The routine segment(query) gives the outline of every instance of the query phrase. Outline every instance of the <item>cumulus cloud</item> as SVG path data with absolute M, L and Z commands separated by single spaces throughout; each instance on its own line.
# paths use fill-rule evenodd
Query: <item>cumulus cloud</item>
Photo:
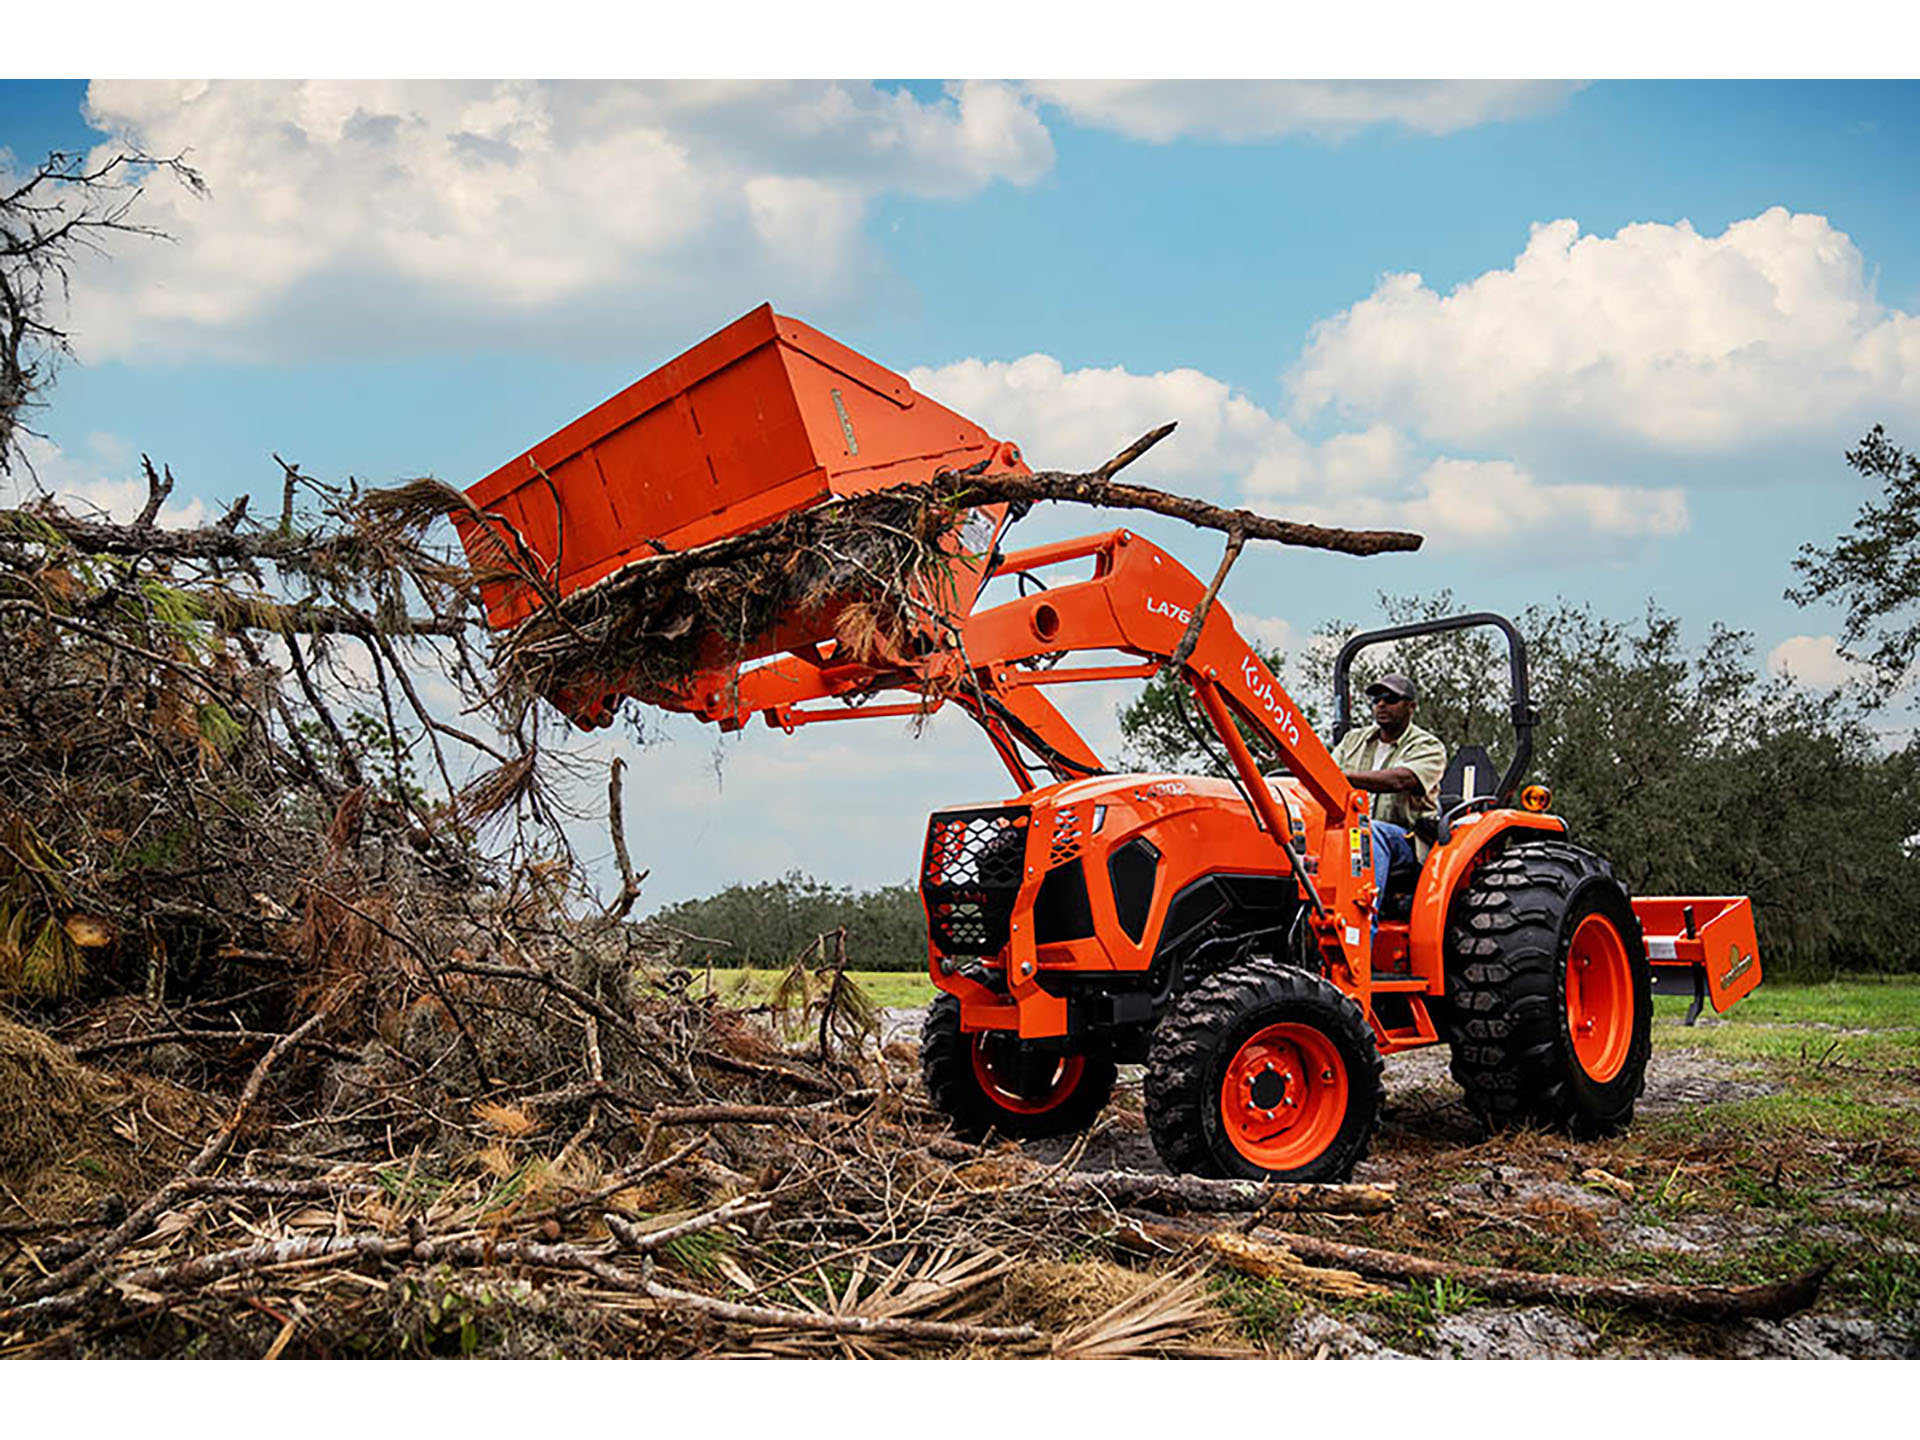
M 1300 639 L 1298 628 L 1285 618 L 1266 616 L 1234 608 L 1231 612 L 1236 625 L 1243 637 L 1264 652 L 1282 652 L 1290 657 L 1299 649 Z
M 1830 690 L 1872 678 L 1874 672 L 1871 666 L 1850 660 L 1841 654 L 1836 637 L 1829 635 L 1796 635 L 1784 640 L 1769 652 L 1766 663 L 1768 671 L 1808 689 Z
M 210 186 L 209 199 L 155 182 L 140 215 L 179 243 L 129 247 L 78 275 L 72 324 L 83 356 L 98 359 L 184 352 L 267 359 L 326 350 L 487 342 L 616 343 L 626 321 L 690 305 L 709 322 L 717 288 L 745 307 L 777 289 L 788 303 L 827 306 L 856 295 L 871 257 L 862 230 L 867 203 L 883 191 L 935 197 L 965 196 L 995 181 L 1029 184 L 1052 166 L 1052 142 L 1031 101 L 1003 83 L 959 82 L 931 101 L 864 83 L 107 82 L 90 87 L 87 116 L 96 127 L 154 154 L 184 153 Z
M 1334 503 L 1263 507 L 1296 519 L 1339 525 L 1405 528 L 1422 533 L 1432 548 L 1458 549 L 1495 546 L 1522 539 L 1563 539 L 1578 536 L 1590 545 L 1674 535 L 1687 530 L 1691 520 L 1683 489 L 1545 482 L 1513 462 L 1440 457 L 1423 466 L 1409 480 L 1373 490 L 1322 490 L 1338 497 Z
M 1221 381 L 1191 367 L 1138 375 L 1120 367 L 1067 370 L 1053 356 L 1036 353 L 1011 361 L 965 360 L 936 368 L 920 367 L 907 372 L 916 389 L 976 420 L 996 434 L 1019 442 L 1028 463 L 1036 468 L 1086 469 L 1098 464 L 1147 431 L 1173 419 L 1180 428 L 1129 473 L 1202 493 L 1219 493 L 1224 475 L 1248 471 L 1263 460 L 1305 449 L 1286 421 L 1277 419 Z
M 1558 81 L 1389 80 L 1046 80 L 1027 82 L 1027 92 L 1066 111 L 1079 124 L 1114 130 L 1129 137 L 1161 142 L 1187 137 L 1253 142 L 1300 132 L 1335 139 L 1374 125 L 1389 124 L 1436 136 L 1490 122 L 1514 119 L 1556 108 L 1577 86 Z
M 1583 236 L 1572 219 L 1537 226 L 1512 266 L 1483 274 L 1442 296 L 1415 274 L 1387 275 L 1370 296 L 1319 326 L 1291 377 L 1302 412 L 1394 417 L 1438 442 L 1473 445 L 1499 442 L 1565 425 L 1631 434 L 1650 444 L 1685 452 L 1711 452 L 1822 423 L 1868 401 L 1920 408 L 1920 318 L 1878 304 L 1857 247 L 1823 217 L 1776 208 L 1708 237 L 1683 222 L 1630 224 L 1611 237 Z
M 1333 524 L 1416 529 L 1434 546 L 1465 548 L 1506 543 L 1524 537 L 1579 533 L 1600 540 L 1672 535 L 1688 528 L 1685 496 L 1679 489 L 1549 482 L 1509 461 L 1432 456 L 1412 437 L 1383 423 L 1313 441 L 1224 382 L 1191 368 L 1138 376 L 1121 367 L 1067 370 L 1051 355 L 1033 354 L 1014 361 L 970 360 L 908 372 L 914 387 L 1018 442 L 1035 468 L 1089 468 L 1147 430 L 1172 418 L 1180 428 L 1138 464 L 1138 478 L 1291 518 Z

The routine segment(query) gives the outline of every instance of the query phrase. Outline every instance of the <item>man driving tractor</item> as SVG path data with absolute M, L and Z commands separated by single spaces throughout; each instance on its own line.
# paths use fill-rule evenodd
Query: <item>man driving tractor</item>
M 1367 687 L 1365 693 L 1374 706 L 1374 727 L 1353 729 L 1337 744 L 1332 757 L 1354 787 L 1374 793 L 1371 823 L 1376 884 L 1384 890 L 1391 868 L 1419 866 L 1410 833 L 1416 819 L 1435 810 L 1438 787 L 1447 765 L 1447 750 L 1435 735 L 1411 722 L 1418 695 L 1409 677 L 1392 672 Z

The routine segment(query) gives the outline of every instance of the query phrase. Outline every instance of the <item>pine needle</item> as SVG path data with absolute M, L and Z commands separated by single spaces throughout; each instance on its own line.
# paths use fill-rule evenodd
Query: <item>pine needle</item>
M 1201 1356 L 1229 1353 L 1200 1339 L 1201 1335 L 1226 1323 L 1207 1298 L 1205 1270 L 1187 1272 L 1171 1271 L 1089 1320 L 1057 1334 L 1052 1347 L 1053 1358 L 1110 1360 L 1157 1355 Z

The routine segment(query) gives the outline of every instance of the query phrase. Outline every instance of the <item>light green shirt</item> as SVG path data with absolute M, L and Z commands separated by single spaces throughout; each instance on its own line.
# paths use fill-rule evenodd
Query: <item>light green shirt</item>
M 1424 793 L 1417 795 L 1405 793 L 1373 794 L 1371 798 L 1371 817 L 1409 829 L 1416 817 L 1435 811 L 1439 783 L 1445 773 L 1448 757 L 1443 743 L 1431 733 L 1412 723 L 1383 756 L 1377 754 L 1382 741 L 1378 726 L 1358 726 L 1349 731 L 1333 751 L 1333 760 L 1345 772 L 1406 768 L 1420 781 Z

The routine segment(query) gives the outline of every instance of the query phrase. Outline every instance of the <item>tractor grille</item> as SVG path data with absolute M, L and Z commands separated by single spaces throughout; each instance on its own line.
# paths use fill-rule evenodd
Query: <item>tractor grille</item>
M 944 955 L 993 955 L 1006 946 L 1012 910 L 1023 876 L 1029 809 L 1022 807 L 939 812 L 931 818 L 922 869 L 922 890 L 928 913 L 932 945 Z

